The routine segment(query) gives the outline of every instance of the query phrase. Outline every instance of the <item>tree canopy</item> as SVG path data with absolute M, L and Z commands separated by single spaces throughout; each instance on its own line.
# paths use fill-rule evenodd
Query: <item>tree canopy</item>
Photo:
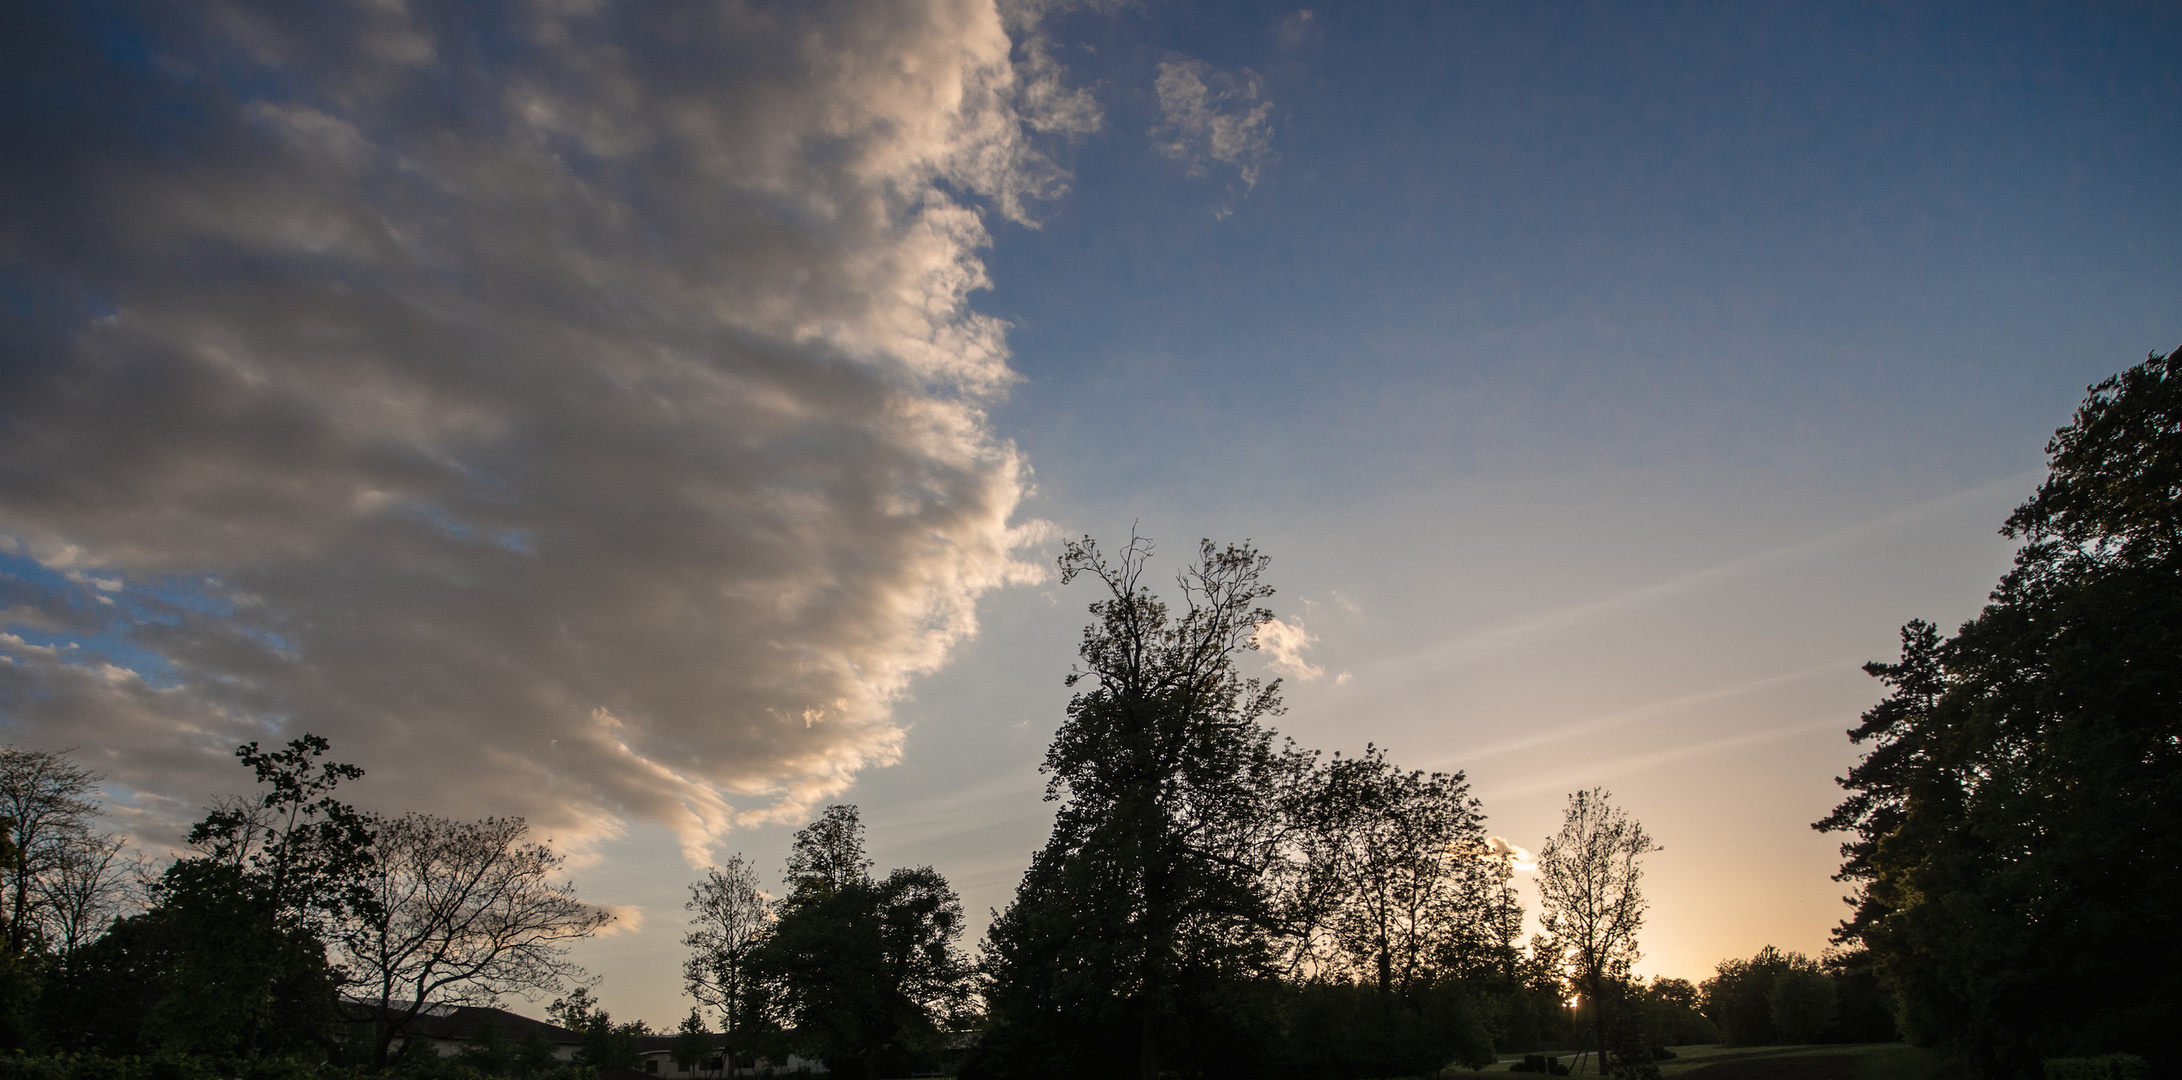
M 1981 612 L 1948 637 L 1922 621 L 1904 627 L 1899 661 L 1866 666 L 1889 691 L 1849 734 L 1867 755 L 1841 782 L 1849 795 L 1817 828 L 1848 833 L 1840 878 L 1857 886 L 1837 939 L 1864 948 L 1900 1001 L 1900 1015 L 1911 1037 L 1940 1045 L 1987 1075 L 2034 1074 L 2043 1058 L 2126 1050 L 2172 1065 L 2171 1041 L 2159 1033 L 2182 1011 L 2182 926 L 2176 917 L 2182 870 L 2182 542 L 2182 372 L 2170 352 L 2100 383 L 2048 446 L 2049 476 L 2002 530 L 2025 543 Z

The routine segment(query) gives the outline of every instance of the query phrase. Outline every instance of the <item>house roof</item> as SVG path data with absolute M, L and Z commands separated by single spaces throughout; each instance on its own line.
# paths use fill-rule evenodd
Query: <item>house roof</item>
M 502 1035 L 511 1040 L 523 1040 L 535 1033 L 550 1045 L 580 1045 L 584 1040 L 580 1033 L 501 1009 L 477 1006 L 442 1006 L 420 1013 L 407 1028 L 407 1034 L 446 1040 L 475 1040 L 484 1036 L 488 1028 L 498 1028 Z

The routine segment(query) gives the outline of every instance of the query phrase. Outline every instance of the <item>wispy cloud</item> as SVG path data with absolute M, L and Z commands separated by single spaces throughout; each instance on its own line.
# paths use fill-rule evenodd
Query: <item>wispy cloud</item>
M 77 313 L 45 312 L 0 420 L 0 535 L 56 585 L 10 584 L 7 628 L 95 623 L 172 666 L 171 679 L 19 647 L 0 669 L 0 703 L 14 741 L 80 747 L 143 807 L 182 808 L 242 780 L 225 752 L 237 742 L 316 730 L 371 771 L 357 797 L 450 813 L 521 813 L 578 847 L 646 818 L 676 829 L 694 863 L 735 823 L 793 817 L 902 751 L 892 703 L 975 631 L 979 595 L 1042 573 L 1017 555 L 1040 531 L 1014 519 L 1030 473 L 984 411 L 1015 381 L 1000 323 L 971 311 L 989 212 L 1016 218 L 1067 179 L 1028 142 L 1031 130 L 1084 131 L 1097 114 L 1037 49 L 1018 54 L 993 6 L 932 1 L 787 6 L 515 5 L 493 22 L 457 4 L 160 8 L 150 61 L 102 70 L 93 30 L 54 29 L 40 90 L 61 141 L 6 148 L 25 176 L 0 224 L 15 269 L 64 294 L 99 298 Z
M 1154 146 L 1166 157 L 1181 164 L 1189 176 L 1207 176 L 1217 167 L 1233 169 L 1246 195 L 1272 156 L 1270 114 L 1274 103 L 1262 99 L 1262 85 L 1257 75 L 1246 68 L 1234 73 L 1220 70 L 1199 60 L 1185 58 L 1161 62 L 1154 87 L 1163 120 L 1148 132 Z M 1232 204 L 1225 204 L 1215 212 L 1223 217 L 1232 212 Z
M 1479 791 L 1482 797 L 1500 798 L 1544 790 L 1571 790 L 1609 778 L 1644 772 L 1687 759 L 1729 750 L 1808 736 L 1821 732 L 1839 732 L 1845 725 L 1844 717 L 1829 718 L 1772 726 L 1738 735 L 1707 740 L 1646 754 L 1624 756 L 1584 763 L 1581 767 L 1560 770 L 1550 775 L 1524 778 Z
M 1670 698 L 1558 726 L 1518 738 L 1464 750 L 1441 759 L 1435 765 L 1466 763 L 1684 713 L 1695 707 L 1821 676 L 1854 670 L 1862 660 L 1846 657 L 1786 673 L 1754 679 Z
M 2042 470 L 2012 475 L 1795 543 L 1747 555 L 1649 585 L 1621 591 L 1597 600 L 1540 611 L 1507 624 L 1447 640 L 1407 654 L 1388 658 L 1374 665 L 1376 673 L 1391 675 L 1436 668 L 1455 661 L 1487 653 L 1528 638 L 1583 627 L 1721 582 L 1871 540 L 1904 525 L 1964 506 L 1985 502 L 2007 492 L 2023 492 L 2044 475 Z

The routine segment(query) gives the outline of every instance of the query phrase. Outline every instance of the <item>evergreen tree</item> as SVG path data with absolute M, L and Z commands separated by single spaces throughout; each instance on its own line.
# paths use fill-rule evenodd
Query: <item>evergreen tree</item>
M 1841 877 L 1857 885 L 1856 907 L 1836 938 L 1865 947 L 1912 1037 L 1942 1046 L 1975 1070 L 1991 1075 L 2035 1074 L 2042 1058 L 2122 1051 L 2144 1054 L 2163 1070 L 2177 1063 L 2165 1030 L 2182 1011 L 2182 918 L 2182 536 L 2182 375 L 2172 355 L 2157 356 L 2094 387 L 2072 421 L 2049 442 L 2050 476 L 2002 529 L 2025 543 L 1984 609 L 1948 639 L 1921 622 L 1904 628 L 1901 662 L 1868 667 L 1891 691 L 1849 736 L 1871 750 L 1842 782 L 1850 795 L 1818 828 L 1849 833 Z

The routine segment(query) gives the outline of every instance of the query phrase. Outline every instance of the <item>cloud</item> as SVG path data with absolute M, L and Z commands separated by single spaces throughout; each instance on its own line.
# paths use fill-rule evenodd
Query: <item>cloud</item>
M 1271 159 L 1271 100 L 1260 100 L 1263 91 L 1258 77 L 1246 67 L 1238 73 L 1223 72 L 1201 61 L 1188 58 L 1161 62 L 1154 87 L 1163 121 L 1147 132 L 1158 152 L 1182 165 L 1189 176 L 1207 176 L 1215 166 L 1233 167 L 1245 193 L 1254 186 L 1264 165 Z M 1232 209 L 1225 207 L 1216 212 L 1224 218 Z
M 1534 855 L 1529 851 L 1501 837 L 1491 837 L 1486 844 L 1493 855 L 1508 859 L 1510 867 L 1517 872 L 1527 872 L 1534 871 L 1537 865 Z
M 1276 618 L 1258 628 L 1256 640 L 1259 647 L 1270 654 L 1272 658 L 1268 665 L 1271 669 L 1301 681 L 1312 681 L 1324 675 L 1323 666 L 1312 664 L 1304 659 L 1303 653 L 1318 640 L 1300 621 L 1289 623 Z
M 1318 40 L 1322 37 L 1321 27 L 1311 9 L 1299 9 L 1283 16 L 1275 25 L 1275 37 L 1284 48 L 1293 50 Z
M 612 918 L 599 932 L 597 936 L 604 937 L 626 934 L 635 934 L 641 931 L 644 921 L 644 909 L 637 905 L 598 905 L 600 909 Z
M 113 643 L 97 656 L 41 652 L 12 636 L 0 674 L 0 710 L 11 742 L 80 748 L 141 820 L 175 822 L 246 778 L 226 754 L 237 742 L 318 731 L 371 773 L 354 791 L 365 804 L 457 814 L 519 813 L 577 850 L 645 819 L 673 827 L 694 864 L 735 825 L 792 818 L 903 751 L 892 703 L 975 632 L 978 596 L 1043 573 L 1024 553 L 1044 528 L 1015 518 L 1032 476 L 1018 449 L 993 434 L 985 411 L 1015 380 L 1000 322 L 972 312 L 988 212 L 1019 219 L 1067 180 L 1033 145 L 1035 130 L 1079 131 L 1094 118 L 1041 53 L 1020 56 L 989 1 L 886 2 L 778 6 L 609 4 L 145 7 L 142 62 L 101 50 L 111 28 L 38 25 L 37 113 L 9 130 L 0 287 L 45 299 L 9 313 L 0 431 L 0 596 L 9 631 L 61 630 Z

